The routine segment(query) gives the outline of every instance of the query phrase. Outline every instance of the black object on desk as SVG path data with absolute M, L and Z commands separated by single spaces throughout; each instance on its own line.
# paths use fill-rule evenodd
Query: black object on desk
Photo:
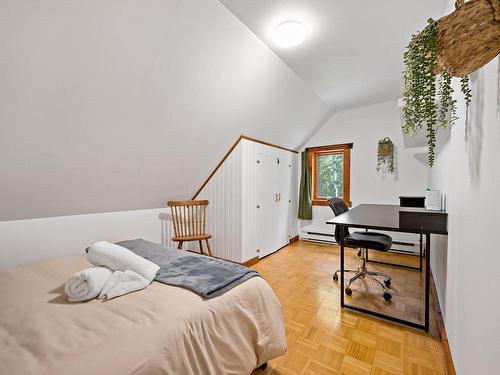
M 406 196 L 399 196 L 400 203 L 400 207 L 411 207 L 424 208 L 425 206 L 425 196 L 412 196 L 408 195 Z
M 327 221 L 327 224 L 337 225 L 343 228 L 360 228 L 378 230 L 384 230 L 396 232 L 417 233 L 425 235 L 426 239 L 425 264 L 425 312 L 424 325 L 350 305 L 344 303 L 344 249 L 342 240 L 340 246 L 341 278 L 341 306 L 379 317 L 424 330 L 429 332 L 430 280 L 430 233 L 447 234 L 446 225 L 446 218 L 444 221 L 444 226 L 436 227 L 435 217 L 446 217 L 447 213 L 440 211 L 431 211 L 413 208 L 409 210 L 396 205 L 361 204 L 347 212 Z M 344 234 L 344 230 L 340 230 L 341 236 Z M 400 210 L 403 218 L 401 224 Z M 418 214 L 411 214 L 416 211 Z M 411 216 L 410 220 L 407 219 Z

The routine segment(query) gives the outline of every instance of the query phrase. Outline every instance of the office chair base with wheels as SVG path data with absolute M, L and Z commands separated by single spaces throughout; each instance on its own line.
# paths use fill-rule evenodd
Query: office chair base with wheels
M 355 275 L 346 283 L 345 290 L 346 295 L 350 296 L 352 293 L 351 285 L 358 279 L 368 278 L 380 285 L 383 291 L 383 298 L 387 301 L 391 300 L 392 296 L 387 289 L 391 284 L 391 278 L 387 275 L 383 273 L 375 271 L 371 271 L 366 268 L 366 262 L 364 254 L 367 249 L 361 249 L 361 256 L 363 261 L 361 266 L 356 270 L 351 269 L 345 270 L 344 269 L 344 273 L 355 273 Z M 338 274 L 341 270 L 337 270 L 333 275 L 333 280 L 338 282 Z M 383 283 L 375 277 L 384 277 Z

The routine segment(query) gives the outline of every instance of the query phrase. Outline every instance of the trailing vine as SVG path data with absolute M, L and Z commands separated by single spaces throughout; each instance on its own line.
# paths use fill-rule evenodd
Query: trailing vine
M 439 87 L 438 96 L 441 101 L 441 107 L 440 105 L 438 124 L 444 128 L 454 124 L 454 121 L 457 119 L 456 114 L 456 100 L 453 99 L 453 90 L 451 84 L 452 76 L 446 72 L 443 72 L 439 79 Z
M 436 76 L 434 72 L 436 64 L 437 54 L 437 29 L 435 20 L 429 19 L 428 24 L 422 32 L 418 36 L 413 36 L 404 54 L 404 62 L 406 66 L 406 70 L 404 76 L 405 85 L 404 90 L 404 101 L 403 114 L 405 122 L 403 126 L 404 132 L 414 135 L 425 125 L 427 129 L 427 141 L 429 148 L 429 165 L 432 166 L 434 161 L 436 113 L 435 101 L 436 89 Z
M 403 59 L 406 67 L 404 74 L 403 118 L 404 118 L 403 130 L 405 134 L 415 135 L 425 126 L 427 135 L 428 153 L 428 160 L 429 166 L 433 166 L 435 157 L 436 133 L 439 126 L 445 128 L 453 125 L 456 119 L 456 102 L 453 98 L 452 76 L 445 71 L 439 77 L 438 83 L 436 84 L 438 76 L 435 72 L 437 63 L 437 22 L 430 18 L 426 27 L 417 35 L 413 35 L 404 53 Z M 471 101 L 471 91 L 469 87 L 469 80 L 466 76 L 461 78 L 461 88 L 468 108 Z
M 470 102 L 471 104 L 471 96 L 472 98 L 471 90 L 469 86 L 469 78 L 468 76 L 464 76 L 460 78 L 461 82 L 461 90 L 464 95 L 464 97 L 466 102 L 466 106 L 468 109 Z

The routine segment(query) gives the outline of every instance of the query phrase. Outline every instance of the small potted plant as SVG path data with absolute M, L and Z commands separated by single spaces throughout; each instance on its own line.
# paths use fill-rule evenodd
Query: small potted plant
M 395 170 L 394 155 L 394 146 L 392 142 L 388 136 L 383 139 L 379 140 L 378 144 L 377 163 L 377 171 L 379 171 L 384 168 L 389 174 L 393 174 Z

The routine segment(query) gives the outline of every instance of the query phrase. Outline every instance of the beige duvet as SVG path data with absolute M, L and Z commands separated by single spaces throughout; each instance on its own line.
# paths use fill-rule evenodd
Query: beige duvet
M 224 294 L 211 300 L 205 300 L 190 291 L 154 282 L 147 289 L 105 302 L 94 300 L 84 303 L 69 304 L 63 291 L 63 284 L 70 275 L 89 266 L 84 258 L 74 257 L 36 264 L 0 273 L 0 374 L 111 374 L 123 375 L 128 374 L 218 374 L 249 374 L 261 364 L 284 353 L 287 347 L 280 303 L 269 285 L 261 277 L 254 277 Z

